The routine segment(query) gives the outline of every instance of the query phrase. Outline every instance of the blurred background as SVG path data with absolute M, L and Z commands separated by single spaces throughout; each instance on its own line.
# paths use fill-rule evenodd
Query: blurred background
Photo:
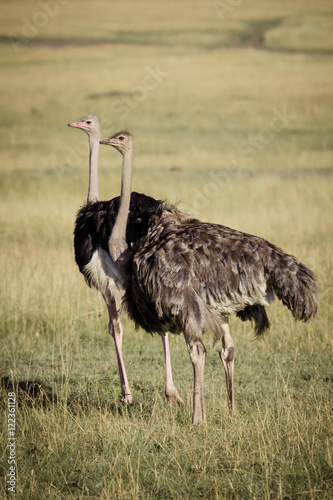
M 86 138 L 66 128 L 66 124 L 90 113 L 97 114 L 101 120 L 105 136 L 126 128 L 135 135 L 137 152 L 134 186 L 141 186 L 140 177 L 145 179 L 144 188 L 159 197 L 180 198 L 189 204 L 197 186 L 202 190 L 203 179 L 212 171 L 245 171 L 307 171 L 328 172 L 332 164 L 332 90 L 333 10 L 330 0 L 288 2 L 279 0 L 246 2 L 241 0 L 183 1 L 103 1 L 47 0 L 38 2 L 13 0 L 1 2 L 1 167 L 7 176 L 32 175 L 48 176 L 51 183 L 79 184 L 83 200 L 85 192 Z M 108 198 L 118 192 L 108 184 L 107 177 L 120 162 L 116 154 L 104 147 L 100 156 L 103 192 L 101 198 Z M 218 200 L 213 198 L 204 208 L 209 208 Z

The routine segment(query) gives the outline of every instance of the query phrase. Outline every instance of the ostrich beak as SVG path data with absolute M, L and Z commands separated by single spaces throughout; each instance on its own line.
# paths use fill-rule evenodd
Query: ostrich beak
M 81 122 L 75 122 L 71 123 L 68 123 L 68 126 L 71 127 L 77 128 L 81 128 L 82 125 Z
M 111 145 L 111 146 L 114 145 L 113 140 L 114 139 L 110 138 L 108 139 L 99 141 L 100 144 Z

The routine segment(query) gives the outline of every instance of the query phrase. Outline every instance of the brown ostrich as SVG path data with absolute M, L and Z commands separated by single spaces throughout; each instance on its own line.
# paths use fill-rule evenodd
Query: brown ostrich
M 122 154 L 123 158 L 120 206 L 109 241 L 110 269 L 106 272 L 112 275 L 114 263 L 121 274 L 122 307 L 138 326 L 150 333 L 157 333 L 163 336 L 166 332 L 177 333 L 183 332 L 194 371 L 193 423 L 205 422 L 204 383 L 205 348 L 202 339 L 204 333 L 211 332 L 215 342 L 221 341 L 222 345 L 220 356 L 225 369 L 229 407 L 234 412 L 234 392 L 233 385 L 234 363 L 234 344 L 229 330 L 228 317 L 234 313 L 243 320 L 253 320 L 256 334 L 260 335 L 270 326 L 265 309 L 276 295 L 290 310 L 296 320 L 308 321 L 316 314 L 318 306 L 316 285 L 314 275 L 306 266 L 271 243 L 259 237 L 244 233 L 221 225 L 203 222 L 190 218 L 176 207 L 164 202 L 154 209 L 154 217 L 150 218 L 145 234 L 130 245 L 126 238 L 126 229 L 130 216 L 129 208 L 134 146 L 132 136 L 127 132 L 121 132 L 100 143 L 113 146 Z

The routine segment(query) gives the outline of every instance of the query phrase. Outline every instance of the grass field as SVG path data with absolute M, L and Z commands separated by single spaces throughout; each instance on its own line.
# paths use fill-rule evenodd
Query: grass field
M 333 9 L 331 0 L 255 1 L 102 1 L 53 0 L 42 2 L 17 0 L 0 4 L 0 142 L 1 162 L 0 193 L 1 246 L 0 349 L 1 400 L 0 497 L 7 498 L 11 458 L 15 467 L 15 499 L 41 499 L 330 499 L 333 495 L 333 368 L 332 345 L 333 141 L 332 137 Z M 295 323 L 288 310 L 276 301 L 268 310 L 272 326 L 264 341 L 255 341 L 249 325 L 230 318 L 236 349 L 235 375 L 236 415 L 232 418 L 228 413 L 223 369 L 216 348 L 206 341 L 207 355 L 205 374 L 207 425 L 191 426 L 193 369 L 182 336 L 170 338 L 174 380 L 185 404 L 177 409 L 168 405 L 164 397 L 164 366 L 161 340 L 134 329 L 132 323 L 124 316 L 124 355 L 134 400 L 132 407 L 122 406 L 114 344 L 107 332 L 108 317 L 101 297 L 87 287 L 74 262 L 72 236 L 76 210 L 86 199 L 88 155 L 86 136 L 65 126 L 90 112 L 102 118 L 103 138 L 124 128 L 135 134 L 136 148 L 133 189 L 178 204 L 191 215 L 260 235 L 298 257 L 317 274 L 320 310 L 310 324 Z M 119 194 L 121 157 L 110 148 L 100 148 L 100 198 L 108 199 Z M 15 434 L 8 424 L 15 408 Z M 15 405 L 8 407 L 10 397 L 15 398 Z

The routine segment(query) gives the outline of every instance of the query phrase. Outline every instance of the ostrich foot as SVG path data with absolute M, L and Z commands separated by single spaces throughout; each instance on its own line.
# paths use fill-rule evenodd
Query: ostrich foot
M 182 405 L 184 404 L 182 399 L 179 395 L 178 391 L 177 391 L 176 387 L 172 387 L 174 388 L 169 388 L 165 390 L 165 395 L 167 399 L 169 404 L 176 406 L 177 405 Z
M 133 403 L 133 399 L 131 394 L 126 394 L 121 396 L 120 401 L 125 405 L 131 405 Z

